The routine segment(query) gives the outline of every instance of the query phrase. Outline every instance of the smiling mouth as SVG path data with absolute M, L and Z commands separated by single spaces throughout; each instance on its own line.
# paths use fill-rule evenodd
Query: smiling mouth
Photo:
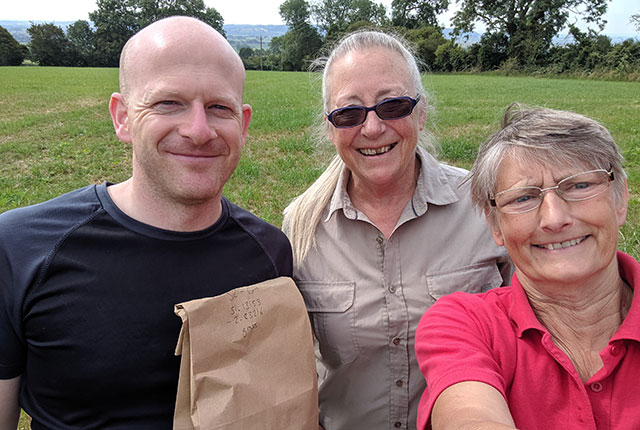
M 356 150 L 359 152 L 363 155 L 368 156 L 375 156 L 383 154 L 388 152 L 392 150 L 397 144 L 398 143 L 393 143 L 393 144 L 381 147 L 376 149 L 367 148 L 363 148 Z
M 550 243 L 542 245 L 533 245 L 536 247 L 551 250 L 559 249 L 564 248 L 568 248 L 577 245 L 589 236 L 585 236 L 580 238 L 574 239 L 567 241 L 554 243 Z
M 183 153 L 171 152 L 171 154 L 178 157 L 187 158 L 199 159 L 200 158 L 206 159 L 207 158 L 211 158 L 215 157 L 215 155 L 203 153 L 196 153 L 192 154 L 188 153 Z

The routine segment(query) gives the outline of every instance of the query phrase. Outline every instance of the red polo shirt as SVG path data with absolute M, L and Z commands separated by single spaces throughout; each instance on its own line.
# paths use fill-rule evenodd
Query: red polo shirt
M 511 286 L 491 290 L 482 294 L 455 293 L 441 298 L 425 313 L 418 326 L 415 345 L 419 366 L 427 381 L 427 388 L 420 401 L 418 412 L 418 429 L 426 429 L 434 402 L 444 389 L 456 383 L 466 381 L 480 381 L 495 387 L 505 397 L 517 427 L 523 430 L 546 429 L 578 430 L 640 429 L 640 299 L 634 295 L 630 311 L 622 324 L 601 353 L 604 366 L 584 384 L 569 358 L 554 343 L 547 329 L 538 321 L 515 274 Z M 640 264 L 628 255 L 619 251 L 617 256 L 621 276 L 635 289 L 636 280 L 640 285 Z

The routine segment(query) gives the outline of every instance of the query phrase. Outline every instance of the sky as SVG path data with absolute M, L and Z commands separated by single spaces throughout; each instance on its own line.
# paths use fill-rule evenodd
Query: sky
M 0 20 L 74 21 L 81 19 L 88 20 L 88 14 L 96 9 L 95 0 L 2 0 L 3 5 L 0 9 Z M 283 24 L 279 12 L 279 6 L 285 0 L 205 0 L 205 4 L 210 7 L 214 7 L 222 16 L 225 24 L 250 24 L 254 25 Z M 608 23 L 603 32 L 608 35 L 637 35 L 638 33 L 629 22 L 629 17 L 633 14 L 640 13 L 640 2 L 636 0 L 612 0 L 609 4 L 606 18 Z M 448 27 L 448 18 L 450 13 L 441 17 L 441 24 Z M 390 10 L 391 0 L 374 0 L 378 3 L 383 3 Z

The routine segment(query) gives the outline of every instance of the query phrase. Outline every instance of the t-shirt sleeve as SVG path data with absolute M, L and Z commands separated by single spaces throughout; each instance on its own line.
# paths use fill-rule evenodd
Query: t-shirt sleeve
M 501 314 L 498 307 L 492 310 L 492 303 L 486 301 L 486 296 L 493 293 L 477 295 L 458 292 L 439 299 L 423 316 L 417 328 L 415 347 L 419 367 L 427 382 L 427 387 L 419 403 L 418 416 L 418 429 L 423 430 L 428 426 L 432 409 L 436 399 L 445 389 L 457 383 L 467 381 L 478 381 L 491 385 L 505 396 L 505 385 L 499 348 L 496 348 L 496 336 L 495 329 L 501 325 L 495 316 Z
M 15 277 L 13 275 L 16 269 L 11 263 L 6 251 L 7 241 L 2 241 L 5 243 L 0 244 L 0 379 L 11 379 L 21 375 L 24 371 L 25 357 L 25 346 L 20 334 L 20 316 L 19 301 L 16 295 L 19 292 L 14 284 Z M 0 241 L 7 236 L 0 231 Z
M 231 203 L 225 198 L 222 203 L 227 205 L 231 211 L 231 215 L 250 236 L 252 236 L 261 247 L 272 262 L 276 277 L 283 276 L 291 277 L 293 269 L 293 261 L 291 245 L 287 237 L 281 230 L 259 218 L 247 211 Z

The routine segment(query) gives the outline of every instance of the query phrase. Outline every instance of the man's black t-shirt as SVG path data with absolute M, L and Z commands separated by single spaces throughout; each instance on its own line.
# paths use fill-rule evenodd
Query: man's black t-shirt
M 0 214 L 0 378 L 9 379 L 21 375 L 20 404 L 33 418 L 32 428 L 71 429 L 171 429 L 180 360 L 174 353 L 182 321 L 174 313 L 174 304 L 194 299 L 219 295 L 234 288 L 281 276 L 291 276 L 292 262 L 290 243 L 279 230 L 223 199 L 221 218 L 209 228 L 196 232 L 173 232 L 152 227 L 130 218 L 116 207 L 104 185 L 83 188 L 41 204 Z

